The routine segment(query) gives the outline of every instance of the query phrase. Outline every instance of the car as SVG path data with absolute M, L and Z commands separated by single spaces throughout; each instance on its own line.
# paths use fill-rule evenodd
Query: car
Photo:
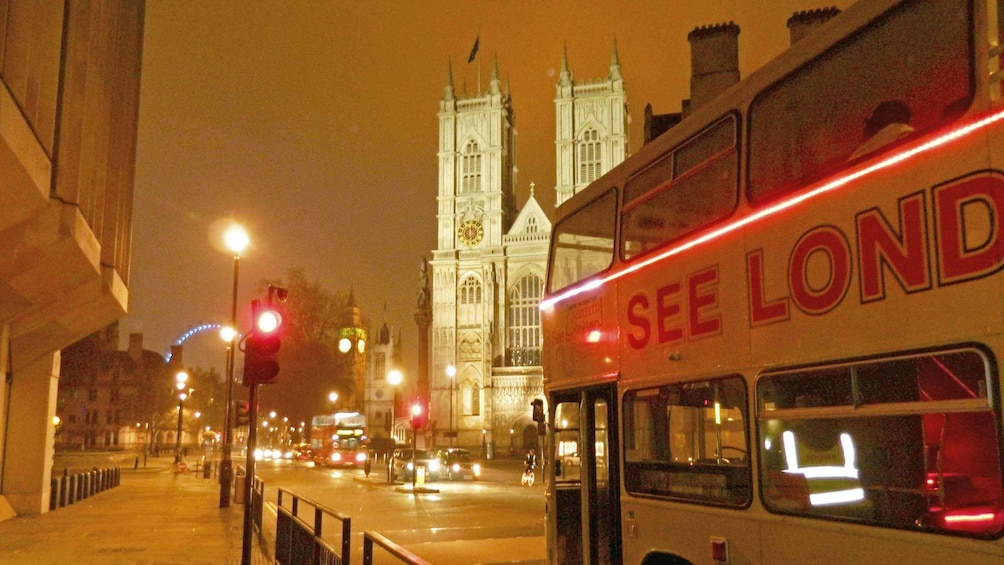
M 293 446 L 293 451 L 294 459 L 301 461 L 310 461 L 312 457 L 312 449 L 309 443 L 301 443 Z
M 431 450 L 421 449 L 402 448 L 394 450 L 390 463 L 391 480 L 412 481 L 414 467 L 425 468 L 425 481 L 435 481 L 439 479 L 441 465 L 435 453 Z
M 437 456 L 440 463 L 440 473 L 450 480 L 464 479 L 477 480 L 481 477 L 481 465 L 477 462 L 469 451 L 465 449 L 455 448 L 449 449 L 442 449 L 438 451 Z

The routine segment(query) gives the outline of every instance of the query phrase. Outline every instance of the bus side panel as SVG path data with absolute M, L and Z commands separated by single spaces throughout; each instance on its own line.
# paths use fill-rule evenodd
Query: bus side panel
M 619 362 L 617 344 L 619 334 L 616 313 L 616 290 L 614 285 L 609 283 L 598 289 L 586 292 L 562 303 L 560 308 L 543 309 L 542 314 L 542 326 L 544 333 L 544 386 L 549 389 L 581 381 L 587 377 L 608 374 L 617 370 Z
M 621 331 L 621 381 L 627 383 L 641 379 L 671 375 L 675 380 L 701 376 L 719 376 L 735 372 L 749 363 L 748 314 L 744 289 L 743 246 L 738 234 L 728 234 L 715 243 L 714 254 L 691 253 L 665 260 L 618 281 L 619 305 L 618 315 Z
M 893 166 L 839 188 L 832 198 L 824 197 L 785 211 L 783 218 L 771 219 L 747 229 L 746 269 L 750 290 L 746 292 L 751 311 L 751 344 L 754 366 L 800 363 L 955 343 L 1004 329 L 1000 297 L 1004 262 L 1004 207 L 996 209 L 994 198 L 1004 198 L 1004 173 L 989 168 L 988 144 L 1004 152 L 1000 133 L 989 139 L 985 134 L 955 141 L 951 151 L 935 151 L 924 155 L 924 167 Z M 891 251 L 896 245 L 907 251 Z
M 748 519 L 744 511 L 713 508 L 626 496 L 622 496 L 622 518 L 624 525 L 623 554 L 625 563 L 638 564 L 649 554 L 656 553 L 681 557 L 694 564 L 714 564 L 711 551 L 711 540 L 722 540 L 727 544 L 729 565 L 761 564 L 760 549 L 760 528 L 757 522 Z M 820 563 L 818 554 L 815 560 L 790 561 L 787 563 Z

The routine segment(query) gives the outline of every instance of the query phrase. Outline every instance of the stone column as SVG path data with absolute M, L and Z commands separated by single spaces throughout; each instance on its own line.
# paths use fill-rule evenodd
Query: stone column
M 8 431 L 3 451 L 5 458 L 2 462 L 2 493 L 17 515 L 37 515 L 48 511 L 54 447 L 54 428 L 52 420 L 56 413 L 56 405 L 60 364 L 60 354 L 58 350 L 15 368 L 9 386 L 10 399 L 5 399 L 0 411 L 9 407 L 5 416 Z M 4 347 L 4 353 L 11 354 Z

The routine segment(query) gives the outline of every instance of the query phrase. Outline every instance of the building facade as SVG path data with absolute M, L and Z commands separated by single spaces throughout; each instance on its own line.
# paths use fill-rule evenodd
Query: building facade
M 547 214 L 537 202 L 533 182 L 527 202 L 517 211 L 515 203 L 515 115 L 507 88 L 502 87 L 496 58 L 486 92 L 458 98 L 450 70 L 439 110 L 438 244 L 431 261 L 429 386 L 430 426 L 425 432 L 426 441 L 437 446 L 464 446 L 491 455 L 515 454 L 537 445 L 537 428 L 531 418 L 530 401 L 543 397 L 539 303 L 542 297 L 551 224 Z M 615 44 L 608 76 L 602 80 L 576 84 L 564 53 L 556 94 L 557 199 L 559 203 L 623 160 L 627 153 L 627 102 Z
M 0 109 L 4 115 L 0 135 L 0 223 L 0 288 L 0 363 L 5 368 L 7 385 L 0 388 L 0 520 L 19 514 L 37 514 L 48 511 L 61 349 L 121 318 L 127 311 L 130 270 L 133 192 L 144 16 L 144 1 L 112 0 L 89 2 L 28 2 L 13 0 L 0 5 L 4 25 L 0 32 Z

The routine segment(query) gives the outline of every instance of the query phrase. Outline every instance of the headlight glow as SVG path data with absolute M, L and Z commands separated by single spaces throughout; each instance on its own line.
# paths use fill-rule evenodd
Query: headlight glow
M 434 472 L 438 471 L 440 467 L 440 465 L 438 461 L 433 461 L 429 462 L 428 467 L 429 471 Z
M 461 468 L 460 464 L 458 463 L 454 463 L 451 468 L 453 472 L 459 472 Z
M 361 452 L 356 454 L 355 460 L 358 462 L 365 462 L 367 458 L 367 454 Z
M 476 463 L 472 465 L 472 469 L 475 476 L 479 476 L 481 471 L 481 469 L 480 465 Z
M 341 454 L 337 452 L 333 452 L 331 456 L 331 460 L 337 462 L 341 460 L 342 458 Z

